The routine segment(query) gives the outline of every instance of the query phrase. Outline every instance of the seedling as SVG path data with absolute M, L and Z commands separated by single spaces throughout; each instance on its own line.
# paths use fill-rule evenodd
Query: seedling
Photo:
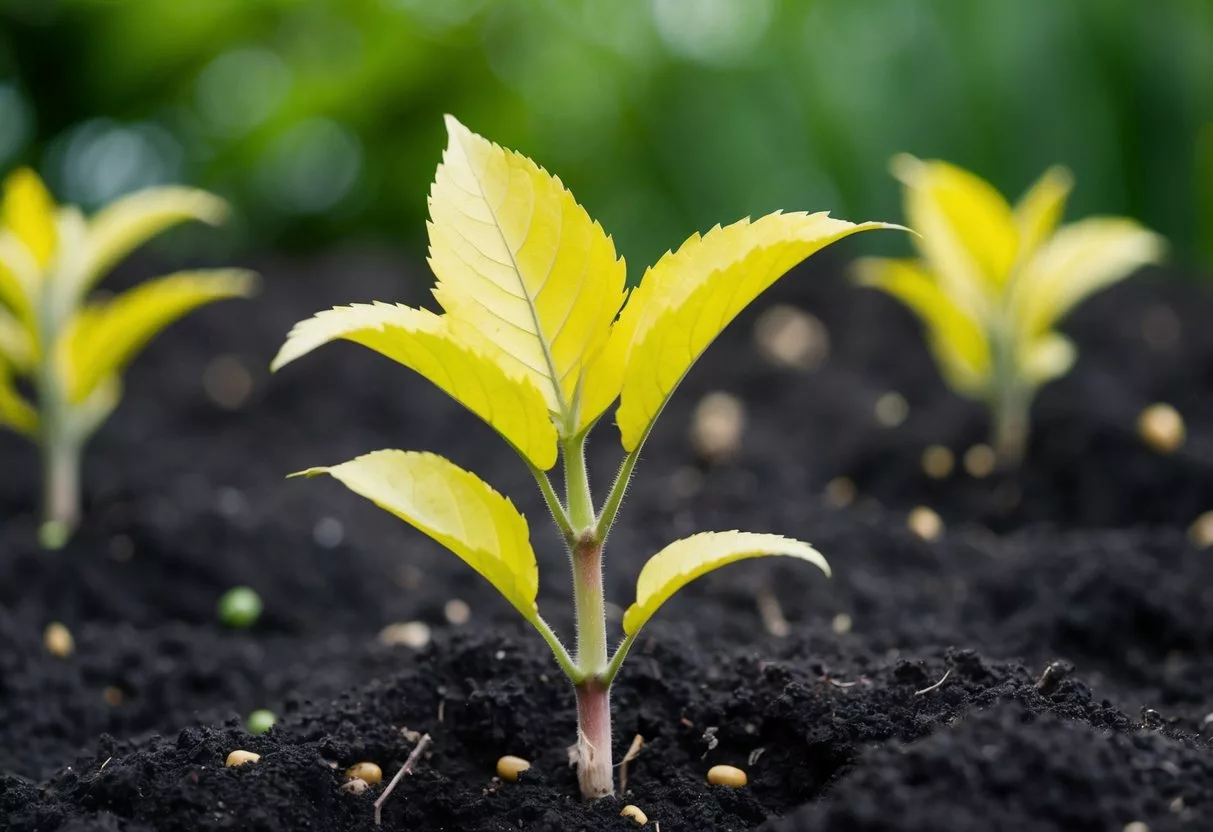
M 944 162 L 919 160 L 902 154 L 893 161 L 893 174 L 903 182 L 907 223 L 921 235 L 914 240 L 920 259 L 863 258 L 857 265 L 858 281 L 896 296 L 923 320 L 931 348 L 946 380 L 959 394 L 984 402 L 991 412 L 991 443 L 1004 467 L 1019 464 L 1028 440 L 1030 404 L 1040 386 L 1067 373 L 1077 356 L 1073 343 L 1055 330 L 1057 323 L 1085 297 L 1124 278 L 1143 265 L 1160 259 L 1164 249 L 1163 239 L 1127 218 L 1093 217 L 1058 228 L 1073 181 L 1064 168 L 1051 168 L 1013 208 L 992 186 L 975 175 Z
M 224 201 L 204 192 L 179 187 L 153 188 L 120 199 L 88 219 L 74 206 L 57 206 L 40 178 L 30 169 L 19 169 L 5 180 L 0 222 L 0 423 L 39 444 L 43 461 L 45 515 L 40 538 L 47 548 L 58 548 L 70 537 L 80 518 L 80 456 L 86 441 L 115 408 L 121 393 L 120 374 L 136 354 L 164 327 L 198 306 L 223 298 L 248 295 L 254 282 L 251 273 L 233 270 L 181 272 L 149 282 L 110 299 L 88 301 L 88 296 L 99 281 L 137 246 L 169 227 L 190 219 L 216 224 L 227 214 Z
M 577 758 L 581 791 L 589 799 L 613 792 L 609 690 L 639 631 L 665 601 L 692 579 L 731 562 L 770 554 L 801 558 L 828 572 L 826 560 L 808 544 L 771 534 L 705 532 L 672 543 L 649 560 L 639 576 L 636 601 L 624 613 L 622 642 L 609 652 L 603 593 L 603 548 L 652 424 L 693 362 L 739 312 L 794 265 L 836 240 L 882 224 L 852 224 L 820 214 L 774 214 L 693 236 L 650 268 L 625 304 L 625 268 L 611 240 L 557 179 L 525 157 L 492 144 L 448 116 L 449 141 L 430 193 L 430 263 L 438 279 L 434 294 L 445 314 L 385 303 L 333 308 L 296 325 L 274 362 L 274 370 L 337 338 L 360 343 L 418 372 L 496 429 L 528 465 L 569 550 L 573 578 L 577 642 L 572 656 L 537 610 L 538 570 L 526 520 L 514 505 L 475 475 L 434 454 L 383 449 L 339 465 L 308 469 L 302 475 L 328 474 L 448 547 L 485 578 L 541 633 L 576 691 L 579 726 Z M 625 453 L 615 482 L 596 511 L 584 460 L 586 436 L 617 398 L 616 419 Z M 565 496 L 559 497 L 547 473 L 561 461 Z

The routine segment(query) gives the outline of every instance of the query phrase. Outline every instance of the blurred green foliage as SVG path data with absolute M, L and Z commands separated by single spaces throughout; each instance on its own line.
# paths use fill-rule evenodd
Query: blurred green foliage
M 91 207 L 140 185 L 177 179 L 217 190 L 241 207 L 240 244 L 258 248 L 317 244 L 372 233 L 424 247 L 425 195 L 443 144 L 441 113 L 452 112 L 474 129 L 541 161 L 565 180 L 633 263 L 647 262 L 695 229 L 774 209 L 828 209 L 849 219 L 898 219 L 901 213 L 887 161 L 897 151 L 950 159 L 1016 194 L 1052 162 L 1068 163 L 1079 177 L 1073 213 L 1129 213 L 1170 237 L 1182 259 L 1213 256 L 1213 2 L 1206 0 L 166 0 L 0 0 L 0 167 L 33 162 L 64 197 Z

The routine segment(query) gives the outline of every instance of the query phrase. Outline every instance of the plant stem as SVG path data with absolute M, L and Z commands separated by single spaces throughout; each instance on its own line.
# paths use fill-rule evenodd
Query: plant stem
M 611 739 L 611 721 L 609 687 L 593 677 L 575 686 L 578 715 L 578 777 L 583 799 L 592 800 L 614 794 Z
M 600 677 L 608 668 L 605 606 L 603 592 L 602 546 L 595 527 L 595 517 L 584 456 L 585 437 L 584 433 L 567 441 L 564 446 L 566 498 L 571 523 L 577 534 L 571 553 L 577 637 L 577 670 L 582 678 L 573 680 L 578 703 L 578 776 L 583 797 L 589 801 L 614 793 L 613 778 L 609 694 L 610 685 Z
M 528 464 L 543 496 L 554 521 L 570 549 L 575 545 L 576 535 L 570 523 L 569 516 L 555 492 L 547 473 L 532 465 Z
M 40 363 L 37 376 L 37 391 L 41 425 L 39 441 L 43 464 L 44 487 L 43 520 L 39 534 L 41 544 L 48 549 L 60 549 L 72 535 L 80 519 L 80 460 L 83 437 L 73 423 L 54 358 L 62 318 L 51 286 L 47 285 L 42 292 L 39 319 L 39 343 Z
M 991 444 L 1002 468 L 1018 468 L 1025 454 L 1029 430 L 1029 413 L 1031 394 L 1020 377 L 1016 340 L 1005 332 L 995 332 L 993 339 L 993 387 L 990 405 L 991 411 Z
M 609 534 L 624 497 L 643 444 L 643 439 L 640 444 L 624 458 L 598 520 L 596 528 L 596 535 L 600 542 L 604 542 Z

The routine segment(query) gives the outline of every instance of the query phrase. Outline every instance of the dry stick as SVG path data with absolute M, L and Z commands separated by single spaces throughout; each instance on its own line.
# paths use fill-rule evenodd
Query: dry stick
M 934 684 L 928 687 L 915 692 L 915 696 L 923 696 L 941 687 L 946 682 L 952 671 L 950 667 L 942 678 Z
M 644 739 L 640 734 L 636 734 L 630 746 L 619 765 L 620 771 L 620 794 L 625 796 L 628 777 L 628 766 L 629 762 L 636 758 L 644 744 Z
M 410 772 L 415 764 L 431 741 L 429 733 L 422 736 L 402 767 L 393 778 L 382 794 L 374 803 L 374 817 L 376 826 L 380 825 L 382 804 L 386 801 L 404 775 Z

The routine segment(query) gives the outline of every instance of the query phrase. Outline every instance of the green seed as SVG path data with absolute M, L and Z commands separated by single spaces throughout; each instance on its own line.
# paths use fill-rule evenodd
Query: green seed
M 229 590 L 219 600 L 217 609 L 219 617 L 222 623 L 229 627 L 236 628 L 247 628 L 256 623 L 263 609 L 263 604 L 258 594 L 249 587 L 239 586 Z
M 247 722 L 247 728 L 250 733 L 257 735 L 266 733 L 276 724 L 276 715 L 271 711 L 264 709 L 260 709 L 252 712 L 249 716 Z

